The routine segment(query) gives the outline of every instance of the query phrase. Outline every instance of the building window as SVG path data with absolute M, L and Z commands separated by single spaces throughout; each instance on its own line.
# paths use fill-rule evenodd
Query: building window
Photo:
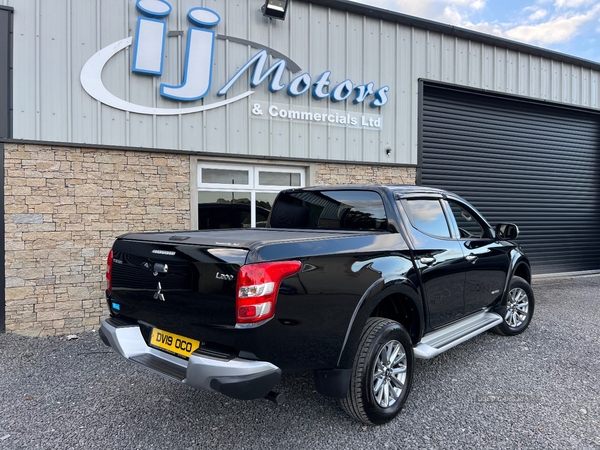
M 305 187 L 306 169 L 298 167 L 250 165 L 235 165 L 200 163 L 198 167 L 198 229 L 231 228 L 264 227 L 276 196 L 281 190 L 293 187 Z

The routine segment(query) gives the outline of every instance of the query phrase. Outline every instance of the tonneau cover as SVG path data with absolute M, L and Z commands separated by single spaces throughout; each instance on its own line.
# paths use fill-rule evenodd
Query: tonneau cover
M 119 239 L 123 239 L 139 241 L 160 243 L 228 247 L 250 249 L 256 249 L 268 243 L 280 243 L 317 240 L 341 238 L 345 237 L 378 234 L 383 232 L 363 231 L 331 230 L 311 230 L 264 228 L 242 228 L 240 229 L 228 229 L 210 230 L 145 233 L 132 233 L 120 236 Z

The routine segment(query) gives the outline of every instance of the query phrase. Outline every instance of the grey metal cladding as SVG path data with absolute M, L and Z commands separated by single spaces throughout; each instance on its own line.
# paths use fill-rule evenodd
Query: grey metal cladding
M 11 75 L 12 69 L 12 10 L 6 8 L 0 7 L 0 138 L 12 138 L 12 79 Z
M 134 1 L 112 0 L 79 1 L 71 0 L 0 0 L 0 4 L 14 7 L 14 54 L 13 137 L 19 139 L 216 153 L 227 155 L 401 164 L 417 164 L 419 79 L 424 79 L 596 109 L 600 109 L 600 68 L 561 59 L 550 52 L 536 54 L 527 46 L 503 46 L 503 42 L 426 21 L 393 14 L 384 15 L 378 10 L 345 2 L 291 1 L 285 21 L 271 21 L 260 14 L 261 0 L 170 1 L 174 9 L 168 18 L 164 71 L 160 77 L 132 73 L 133 49 L 124 49 L 110 59 L 102 71 L 102 81 L 111 94 L 126 101 L 155 108 L 174 108 L 209 104 L 253 90 L 251 97 L 209 111 L 173 116 L 147 115 L 119 110 L 94 100 L 82 87 L 79 76 L 85 63 L 98 51 L 118 41 L 136 35 L 139 14 Z M 244 74 L 224 97 L 216 93 L 259 49 L 242 42 L 251 41 L 284 55 L 301 69 L 297 72 L 286 70 L 282 80 L 286 84 L 305 71 L 314 80 L 326 71 L 331 71 L 331 88 L 349 78 L 356 85 L 373 81 L 375 88 L 389 86 L 389 103 L 374 109 L 366 102 L 354 104 L 352 98 L 339 102 L 315 99 L 309 92 L 292 98 L 284 91 L 270 92 L 267 81 L 251 88 L 248 73 Z M 181 83 L 189 23 L 185 15 L 192 6 L 208 6 L 220 15 L 221 21 L 214 29 L 219 36 L 232 36 L 232 40 L 216 39 L 212 89 L 204 99 L 186 103 L 164 98 L 157 91 L 161 82 L 172 85 Z M 382 130 L 338 126 L 334 124 L 252 117 L 252 106 L 257 102 L 343 114 L 380 115 L 383 120 Z

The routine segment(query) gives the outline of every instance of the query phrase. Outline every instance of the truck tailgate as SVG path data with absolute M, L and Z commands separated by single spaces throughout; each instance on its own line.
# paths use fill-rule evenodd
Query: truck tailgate
M 110 296 L 110 302 L 113 312 L 165 330 L 198 339 L 205 339 L 201 329 L 220 327 L 233 327 L 235 323 L 235 293 L 237 272 L 246 259 L 247 250 L 240 248 L 229 248 L 124 239 L 118 239 L 113 245 L 112 274 L 112 292 Z

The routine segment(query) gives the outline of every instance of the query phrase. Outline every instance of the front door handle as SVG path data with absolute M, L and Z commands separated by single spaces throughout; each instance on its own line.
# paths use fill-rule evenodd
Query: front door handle
M 469 254 L 471 255 L 467 255 L 465 258 L 468 262 L 475 263 L 478 258 L 478 256 L 473 254 Z

